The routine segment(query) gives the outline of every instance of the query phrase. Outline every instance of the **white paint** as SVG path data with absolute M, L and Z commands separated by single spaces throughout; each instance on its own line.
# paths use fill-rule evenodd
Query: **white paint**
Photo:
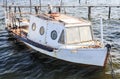
M 35 16 L 31 15 L 29 28 L 28 30 L 28 34 L 27 38 L 37 43 L 48 46 L 59 49 L 57 50 L 52 51 L 54 52 L 49 52 L 44 50 L 31 45 L 31 44 L 24 42 L 26 44 L 32 48 L 42 53 L 50 56 L 53 57 L 66 61 L 72 62 L 74 63 L 85 64 L 101 66 L 104 66 L 104 63 L 107 56 L 107 49 L 105 48 L 100 48 L 102 47 L 97 48 L 93 47 L 92 49 L 92 46 L 95 46 L 96 44 L 95 42 L 91 43 L 92 39 L 86 43 L 87 42 L 83 43 L 85 42 L 82 43 L 80 42 L 76 44 L 72 44 L 68 45 L 65 43 L 66 44 L 62 44 L 58 43 L 58 41 L 60 37 L 62 30 L 65 30 L 65 34 L 64 34 L 65 36 L 64 37 L 66 42 L 66 30 L 67 32 L 66 28 L 71 27 L 73 28 L 77 26 L 74 25 L 77 24 L 75 25 L 80 24 L 82 25 L 78 27 L 84 27 L 85 23 L 87 25 L 91 25 L 91 23 L 87 21 L 81 20 L 83 21 L 79 21 L 77 20 L 76 22 L 76 20 L 72 22 L 72 20 L 69 22 L 67 22 L 69 24 L 65 25 L 66 21 L 69 21 L 67 20 L 69 19 L 65 20 L 64 18 L 64 22 L 60 22 L 60 21 L 59 17 L 58 20 L 52 19 L 48 16 L 44 16 L 42 17 L 41 15 L 42 18 Z M 54 41 L 51 37 L 51 33 L 54 29 L 57 33 L 57 37 Z M 40 27 L 41 27 L 43 26 L 45 30 L 44 31 L 44 35 L 40 35 Z M 36 24 L 36 28 L 34 32 L 32 29 L 32 24 L 34 23 Z M 74 30 L 72 30 L 73 33 L 69 34 L 70 35 L 74 35 L 74 34 Z M 68 16 L 63 16 L 65 17 L 61 17 L 61 18 L 70 17 Z M 85 44 L 88 47 L 84 48 Z M 81 46 L 80 48 L 80 45 L 83 45 L 83 47 Z M 82 33 L 81 33 L 82 35 L 81 36 L 84 34 Z M 77 37 L 72 38 L 74 39 Z M 102 34 L 101 38 L 103 36 Z M 97 46 L 99 46 L 98 44 Z M 45 18 L 46 17 L 48 18 Z M 76 24 L 73 24 L 74 23 Z M 91 45 L 91 48 L 90 47 Z
M 100 22 L 101 28 L 101 42 L 103 45 L 103 22 L 102 18 L 100 18 Z
M 30 18 L 31 16 L 30 20 L 30 24 L 28 32 L 28 38 L 34 41 L 35 42 L 43 44 L 47 43 L 46 42 L 45 35 L 46 37 L 46 32 L 47 28 L 46 30 L 47 22 L 46 20 L 43 20 L 37 17 L 31 15 Z M 40 35 L 40 34 L 39 30 L 40 32 L 40 27 L 44 26 L 42 27 L 44 27 L 44 31 L 45 31 L 43 35 Z M 36 30 L 34 32 L 32 29 L 32 24 L 35 23 L 36 25 Z
M 92 46 L 96 45 L 96 43 L 92 41 L 90 42 L 81 43 L 68 45 L 64 44 L 59 44 L 58 41 L 61 33 L 64 28 L 64 31 L 66 27 L 65 27 L 64 23 L 58 22 L 60 21 L 49 20 L 45 20 L 45 19 L 34 16 L 31 15 L 30 25 L 28 34 L 28 38 L 33 41 L 38 43 L 41 44 L 55 48 L 58 48 L 58 50 L 54 50 L 54 52 L 49 52 L 44 50 L 31 45 L 25 42 L 25 44 L 26 44 L 32 48 L 42 53 L 50 56 L 53 57 L 66 61 L 72 62 L 74 63 L 85 64 L 101 66 L 104 66 L 104 63 L 107 56 L 107 49 L 105 48 L 100 48 L 102 47 L 96 48 L 85 48 L 79 47 L 83 45 L 84 46 L 86 45 L 88 47 L 94 45 Z M 57 37 L 54 41 L 51 37 L 51 33 L 54 29 L 57 33 Z M 43 26 L 45 29 L 45 33 L 42 37 L 39 32 L 41 26 Z M 36 29 L 34 32 L 32 29 L 32 24 L 35 23 L 36 23 Z M 103 29 L 102 26 L 101 29 Z M 101 37 L 103 36 L 102 34 Z M 87 22 L 86 20 L 85 22 Z M 73 25 L 72 27 L 74 27 Z
M 34 41 L 34 42 L 49 46 L 54 47 L 55 48 L 60 46 L 61 44 L 58 43 L 58 41 L 60 37 L 61 33 L 64 28 L 64 25 L 63 24 L 56 21 L 47 20 L 37 17 L 31 15 L 30 24 L 29 28 L 28 37 L 29 39 Z M 54 29 L 57 33 L 57 39 L 53 40 L 52 38 L 51 40 L 51 33 Z M 44 34 L 42 35 L 40 35 L 40 27 L 42 27 L 43 26 L 45 30 L 44 29 Z M 34 32 L 32 29 L 32 24 L 35 23 L 36 25 L 36 29 Z
M 95 65 L 98 66 L 104 66 L 104 63 L 107 56 L 107 49 L 105 48 L 96 48 L 92 49 L 94 48 L 88 49 L 85 48 L 76 50 L 64 49 L 55 50 L 54 52 L 48 52 L 39 48 L 33 46 L 27 43 L 24 43 L 36 50 L 42 53 L 56 58 L 59 59 L 70 62 L 81 64 Z
M 62 31 L 64 28 L 64 26 L 62 24 L 53 22 L 51 21 L 49 21 L 47 27 L 46 41 L 48 46 L 55 47 L 56 48 L 57 47 L 58 48 L 60 44 L 58 42 L 59 39 Z M 51 33 L 54 29 L 57 33 L 57 37 L 54 41 L 51 37 Z
M 20 22 L 20 26 L 22 27 L 23 26 L 29 26 L 29 22 Z M 19 26 L 19 22 L 14 23 L 18 26 Z

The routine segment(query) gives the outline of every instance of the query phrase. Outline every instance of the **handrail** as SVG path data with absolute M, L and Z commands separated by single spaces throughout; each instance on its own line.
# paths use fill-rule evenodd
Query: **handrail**
M 61 7 L 69 7 L 67 8 L 72 7 L 120 7 L 120 5 L 62 5 Z M 8 8 L 9 6 L 12 7 L 26 7 L 27 8 L 34 7 L 38 6 L 36 7 L 47 7 L 49 6 L 43 5 L 39 6 L 41 5 L 33 5 L 29 6 L 25 5 L 26 6 L 20 5 L 7 5 Z M 59 7 L 61 6 L 57 5 L 55 6 L 51 6 L 54 7 Z M 7 6 L 4 5 L 0 5 L 0 6 L 5 7 Z

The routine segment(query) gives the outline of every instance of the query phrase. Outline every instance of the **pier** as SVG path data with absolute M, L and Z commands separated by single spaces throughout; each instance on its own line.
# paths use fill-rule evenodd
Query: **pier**
M 111 12 L 112 12 L 111 8 L 113 7 L 116 8 L 114 7 L 119 8 L 120 8 L 120 5 L 80 5 L 76 6 L 72 5 L 71 7 L 71 5 L 65 6 L 61 5 L 63 6 L 51 6 L 54 8 L 58 8 L 59 12 L 61 12 L 61 8 L 69 8 L 82 7 L 87 7 L 88 9 L 88 18 L 90 21 L 91 17 L 92 10 L 91 9 L 93 8 L 100 7 L 104 7 L 108 8 L 108 19 L 112 18 L 111 17 Z M 17 8 L 18 8 L 20 12 L 20 8 L 31 8 L 30 11 L 31 14 L 33 8 L 34 10 L 35 8 L 35 11 L 37 14 L 40 9 L 41 11 L 41 8 L 45 8 L 46 7 L 47 9 L 48 6 L 37 5 L 31 6 L 33 5 L 29 6 L 23 6 L 11 5 L 13 6 L 9 5 L 1 5 L 2 7 L 6 7 L 6 10 L 12 8 L 16 9 Z

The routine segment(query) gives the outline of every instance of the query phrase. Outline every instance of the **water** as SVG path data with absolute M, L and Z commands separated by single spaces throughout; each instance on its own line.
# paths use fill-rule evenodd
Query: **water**
M 0 8 L 0 79 L 112 79 L 110 74 L 111 70 L 109 66 L 109 62 L 106 67 L 107 68 L 101 68 L 93 66 L 86 66 L 70 63 L 55 59 L 44 55 L 28 47 L 22 43 L 20 42 L 15 43 L 11 36 L 4 28 L 5 25 L 4 20 L 4 13 L 2 8 Z M 103 8 L 96 8 L 98 9 L 93 8 L 94 12 L 92 14 L 93 19 L 92 19 L 94 34 L 95 34 L 95 38 L 99 39 L 100 37 L 99 17 L 101 14 L 102 12 L 102 17 L 104 18 L 103 22 L 104 28 L 104 42 L 106 43 L 110 43 L 112 47 L 111 54 L 112 54 L 113 64 L 115 70 L 116 76 L 117 79 L 120 79 L 120 20 L 115 19 L 107 20 L 106 21 L 107 15 L 106 16 L 107 9 L 105 12 Z M 73 11 L 73 14 L 70 14 L 76 17 L 79 17 L 88 18 L 86 17 L 87 13 L 87 8 L 70 8 L 72 9 L 67 9 L 68 12 Z M 115 14 L 110 15 L 114 18 L 115 15 L 118 19 L 120 18 L 119 16 L 120 10 L 115 8 L 113 8 L 113 11 L 117 13 L 118 11 L 118 14 L 114 15 Z M 48 0 L 44 0 L 46 1 Z

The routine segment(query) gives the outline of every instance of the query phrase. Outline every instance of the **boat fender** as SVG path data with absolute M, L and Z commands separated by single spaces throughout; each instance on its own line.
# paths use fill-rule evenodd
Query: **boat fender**
M 105 47 L 107 47 L 107 51 L 110 51 L 111 47 L 111 45 L 110 44 L 106 44 Z

